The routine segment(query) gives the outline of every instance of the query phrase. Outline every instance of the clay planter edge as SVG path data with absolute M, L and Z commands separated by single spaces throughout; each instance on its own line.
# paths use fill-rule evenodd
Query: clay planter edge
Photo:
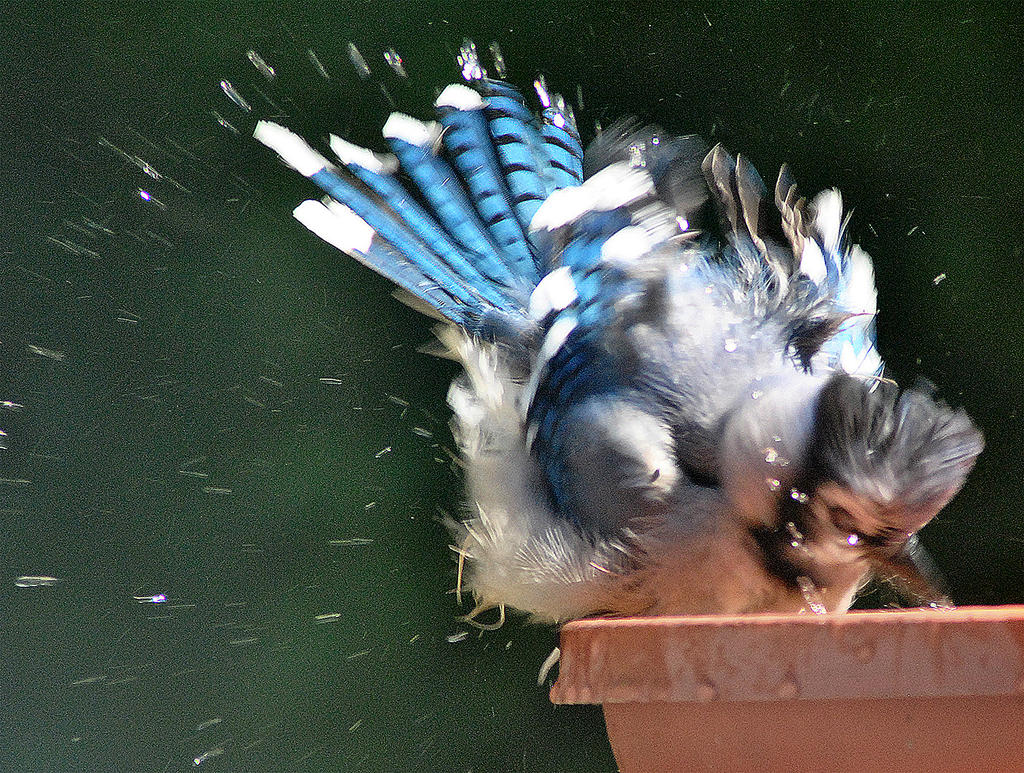
M 612 747 L 622 773 L 654 773 L 689 770 L 987 770 L 1024 770 L 1024 605 L 936 610 L 865 611 L 842 615 L 636 618 L 578 620 L 562 627 L 559 677 L 550 692 L 555 704 L 602 704 Z

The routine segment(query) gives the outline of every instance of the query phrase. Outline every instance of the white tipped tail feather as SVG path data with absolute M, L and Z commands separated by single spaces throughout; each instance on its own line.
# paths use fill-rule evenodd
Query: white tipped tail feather
M 439 125 L 433 122 L 424 122 L 402 113 L 394 112 L 388 118 L 382 128 L 382 135 L 388 139 L 398 139 L 417 146 L 430 148 L 434 146 L 440 137 L 441 131 Z
M 464 85 L 456 83 L 447 86 L 440 94 L 435 102 L 436 107 L 448 107 L 460 110 L 476 110 L 483 109 L 485 105 L 484 100 L 476 90 Z
M 253 133 L 254 138 L 277 153 L 283 161 L 305 177 L 312 176 L 329 165 L 327 159 L 312 148 L 300 137 L 284 127 L 270 121 L 262 120 L 257 123 Z
M 294 217 L 317 236 L 353 258 L 359 259 L 368 253 L 375 232 L 365 221 L 348 208 L 332 200 L 327 204 L 317 200 L 308 200 L 301 203 L 293 212 Z
M 329 138 L 329 146 L 341 163 L 347 166 L 353 164 L 361 167 L 377 174 L 392 174 L 398 170 L 399 162 L 394 156 L 378 154 L 366 148 L 351 143 L 332 133 Z

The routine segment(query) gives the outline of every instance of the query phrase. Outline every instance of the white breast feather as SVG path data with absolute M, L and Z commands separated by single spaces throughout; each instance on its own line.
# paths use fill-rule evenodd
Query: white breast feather
M 535 620 L 558 622 L 606 611 L 641 611 L 646 603 L 642 595 L 627 593 L 623 571 L 628 559 L 625 546 L 614 540 L 584 538 L 570 522 L 552 512 L 538 466 L 526 447 L 522 415 L 516 407 L 522 387 L 513 382 L 502 362 L 498 347 L 473 339 L 454 327 L 440 332 L 442 342 L 465 367 L 465 374 L 453 383 L 448 396 L 455 415 L 454 432 L 466 465 L 467 487 L 475 513 L 461 523 L 449 524 L 458 541 L 456 549 L 466 561 L 462 582 L 475 595 L 478 610 L 506 605 L 531 612 Z

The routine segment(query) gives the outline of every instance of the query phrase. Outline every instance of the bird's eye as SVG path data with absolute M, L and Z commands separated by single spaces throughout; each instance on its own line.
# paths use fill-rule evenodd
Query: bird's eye
M 890 548 L 901 544 L 906 541 L 909 535 L 904 531 L 895 527 L 882 527 L 877 533 L 865 536 L 864 541 L 873 547 L 882 548 Z
M 849 533 L 861 537 L 856 520 L 852 513 L 844 507 L 840 506 L 829 506 L 828 509 L 829 518 L 835 527 L 840 531 Z M 852 543 L 856 545 L 856 541 Z

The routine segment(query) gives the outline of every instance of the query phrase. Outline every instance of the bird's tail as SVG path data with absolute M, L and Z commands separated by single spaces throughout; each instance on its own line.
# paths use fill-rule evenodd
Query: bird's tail
M 265 120 L 258 123 L 253 136 L 325 191 L 325 198 L 306 200 L 294 210 L 295 217 L 318 236 L 395 283 L 418 309 L 435 313 L 475 334 L 520 327 L 526 318 L 530 294 L 549 268 L 529 224 L 542 202 L 556 190 L 581 184 L 583 151 L 572 113 L 558 96 L 549 95 L 541 80 L 536 85 L 542 108 L 539 117 L 533 114 L 518 91 L 504 82 L 477 78 L 468 86 L 454 83 L 443 90 L 436 102 L 438 122 L 425 123 L 400 113 L 392 113 L 382 130 L 392 153 L 378 154 L 332 135 L 329 144 L 338 162 L 331 161 L 285 127 Z

